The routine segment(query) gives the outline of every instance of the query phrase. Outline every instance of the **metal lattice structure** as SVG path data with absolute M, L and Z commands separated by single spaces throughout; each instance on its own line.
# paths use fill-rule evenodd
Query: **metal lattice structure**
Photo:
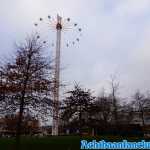
M 55 30 L 56 32 L 56 45 L 53 42 L 51 45 L 53 48 L 54 46 L 56 47 L 55 56 L 55 60 L 54 83 L 53 100 L 53 114 L 52 131 L 52 135 L 58 135 L 59 133 L 58 128 L 59 130 L 59 106 L 60 98 L 59 100 L 60 80 L 60 56 L 62 41 L 61 43 L 62 36 L 62 32 L 64 31 L 68 31 L 70 28 L 72 31 L 74 26 L 77 30 L 76 31 L 80 33 L 79 36 L 82 36 L 81 32 L 82 30 L 78 25 L 77 23 L 72 23 L 71 19 L 69 18 L 63 19 L 61 16 L 57 15 L 57 18 L 52 18 L 49 14 L 48 19 L 48 20 L 46 24 L 48 24 L 49 29 Z M 78 36 L 75 40 L 71 41 L 68 40 L 65 44 L 67 48 L 68 47 L 72 44 L 73 46 L 77 41 L 78 43 L 80 39 Z M 38 23 L 33 24 L 37 27 L 40 24 Z M 39 20 L 40 22 L 44 20 L 45 19 L 41 18 Z M 37 37 L 38 38 L 40 38 L 39 34 Z M 46 41 L 43 41 L 43 43 L 46 43 Z

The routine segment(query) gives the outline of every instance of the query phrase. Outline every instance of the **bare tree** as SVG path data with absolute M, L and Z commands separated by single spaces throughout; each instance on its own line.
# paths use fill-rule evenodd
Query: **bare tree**
M 119 111 L 119 113 L 118 118 L 119 116 L 118 121 L 119 119 L 119 124 L 125 125 L 129 125 L 132 121 L 134 116 L 133 112 L 134 114 L 133 109 L 132 102 L 128 103 L 125 103 L 125 102 L 120 106 Z
M 95 120 L 97 120 L 101 126 L 107 126 L 110 122 L 112 118 L 112 102 L 111 100 L 106 93 L 104 89 L 102 89 L 101 94 L 97 97 L 93 103 L 91 112 L 91 116 L 95 116 Z
M 9 95 L 9 99 L 6 99 L 7 102 L 10 101 L 10 103 L 8 103 L 8 107 L 11 108 L 11 106 L 16 106 L 15 110 L 19 110 L 19 115 L 17 125 L 17 130 L 16 137 L 17 143 L 19 146 L 20 140 L 21 130 L 23 113 L 26 108 L 30 108 L 35 109 L 40 107 L 44 108 L 44 106 L 48 106 L 50 100 L 51 86 L 52 81 L 51 80 L 51 65 L 49 60 L 48 62 L 45 56 L 44 58 L 43 52 L 44 48 L 43 43 L 39 41 L 39 39 L 35 36 L 30 36 L 32 37 L 28 37 L 24 43 L 17 46 L 17 52 L 14 61 L 5 65 L 2 69 L 2 71 L 4 75 L 4 81 L 3 79 L 5 90 L 7 95 Z
M 117 94 L 119 93 L 117 93 L 119 89 L 119 82 L 117 80 L 115 75 L 112 75 L 110 78 L 110 91 L 111 89 L 110 97 L 112 100 L 113 107 L 113 111 L 114 121 L 117 126 L 118 123 L 118 107 L 119 103 L 117 98 Z
M 137 91 L 134 95 L 134 99 L 135 101 L 133 103 L 137 109 L 140 114 L 139 115 L 142 121 L 142 125 L 144 126 L 145 125 L 144 112 L 145 104 L 147 101 L 147 100 L 144 94 L 142 94 L 138 89 Z

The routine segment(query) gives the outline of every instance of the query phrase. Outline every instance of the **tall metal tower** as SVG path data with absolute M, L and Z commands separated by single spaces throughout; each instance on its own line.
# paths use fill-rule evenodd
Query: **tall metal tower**
M 72 31 L 74 26 L 77 30 L 76 34 L 79 33 L 81 34 L 75 36 L 77 37 L 75 39 L 74 37 L 72 41 L 68 40 L 65 44 L 66 47 L 68 47 L 72 45 L 75 45 L 76 42 L 80 42 L 78 41 L 80 40 L 78 36 L 82 36 L 81 32 L 82 30 L 78 25 L 77 23 L 72 23 L 71 19 L 70 18 L 62 19 L 62 17 L 58 15 L 56 19 L 52 18 L 49 14 L 48 19 L 49 19 L 48 23 L 48 27 L 52 28 L 51 29 L 56 31 L 56 45 L 53 43 L 51 44 L 53 48 L 54 45 L 56 49 L 55 54 L 55 61 L 54 78 L 54 83 L 53 100 L 53 113 L 52 118 L 53 116 L 52 125 L 52 135 L 58 135 L 59 133 L 59 108 L 60 100 L 59 96 L 60 86 L 60 59 L 61 45 L 62 45 L 61 41 L 62 31 L 65 31 L 71 29 Z M 43 18 L 40 18 L 39 21 L 43 21 Z M 38 23 L 33 24 L 36 26 L 38 26 Z M 42 42 L 45 43 L 46 43 L 46 41 Z M 40 36 L 37 37 L 40 38 Z
M 57 31 L 56 40 L 56 48 L 55 63 L 55 68 L 54 83 L 54 100 L 53 115 L 53 120 L 52 131 L 52 135 L 58 135 L 59 119 L 59 87 L 60 83 L 59 85 L 60 75 L 60 56 L 61 40 L 62 24 L 62 19 L 58 14 L 57 16 L 56 31 Z

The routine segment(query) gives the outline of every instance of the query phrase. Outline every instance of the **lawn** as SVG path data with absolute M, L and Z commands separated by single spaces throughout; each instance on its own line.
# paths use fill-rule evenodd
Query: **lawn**
M 80 141 L 80 137 L 76 136 L 60 136 L 58 137 L 53 137 L 37 138 L 22 138 L 21 143 L 21 150 L 78 150 L 79 148 Z M 15 150 L 14 146 L 15 140 L 13 139 L 0 139 L 0 150 Z
M 36 138 L 22 138 L 21 143 L 21 150 L 79 150 L 80 148 L 80 139 L 84 139 L 91 140 L 95 139 L 99 141 L 99 140 L 114 141 L 122 141 L 122 139 L 124 139 L 132 141 L 138 141 L 142 139 L 143 138 L 133 137 L 129 137 L 111 136 L 107 136 L 89 137 L 82 137 L 82 138 L 78 136 L 57 136 L 59 137 L 54 137 Z M 0 150 L 15 150 L 14 148 L 14 144 L 15 140 L 13 139 L 6 139 L 2 138 L 4 139 L 0 139 Z

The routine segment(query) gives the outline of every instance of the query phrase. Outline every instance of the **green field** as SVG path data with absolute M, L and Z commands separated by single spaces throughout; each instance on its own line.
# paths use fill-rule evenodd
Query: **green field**
M 59 137 L 54 137 L 38 138 L 22 138 L 21 143 L 21 150 L 78 150 L 79 148 L 80 141 L 80 137 L 76 136 L 61 136 Z M 13 139 L 0 139 L 0 150 L 15 150 L 15 145 L 14 147 L 15 140 Z
M 138 141 L 142 139 L 143 138 L 133 137 L 128 137 L 112 136 L 107 136 L 89 137 L 82 137 L 82 138 L 78 136 L 57 136 L 59 137 L 54 137 L 36 138 L 22 138 L 21 143 L 21 150 L 79 150 L 80 148 L 80 139 L 86 139 L 91 140 L 95 139 L 100 140 L 117 141 L 121 141 L 122 139 L 126 139 L 132 141 Z M 0 150 L 15 150 L 14 145 L 15 140 L 13 139 L 0 139 Z

